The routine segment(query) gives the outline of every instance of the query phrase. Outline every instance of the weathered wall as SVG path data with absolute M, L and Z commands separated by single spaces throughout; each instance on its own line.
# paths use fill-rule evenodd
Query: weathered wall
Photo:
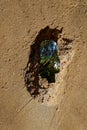
M 42 0 L 44 1 L 38 0 L 13 0 L 15 1 L 9 0 L 0 0 L 0 129 L 3 130 L 61 130 L 86 130 L 87 128 L 87 84 L 86 80 L 87 74 L 87 51 L 86 53 L 87 46 L 86 42 L 87 28 L 87 4 L 86 0 L 65 0 L 67 1 L 61 0 Z M 47 25 L 51 27 L 59 26 L 60 27 L 64 27 L 64 36 L 70 38 L 74 39 L 75 45 L 74 43 L 75 54 L 71 63 L 68 67 L 66 76 L 64 84 L 65 91 L 61 98 L 63 99 L 60 105 L 60 109 L 56 112 L 56 106 L 50 107 L 38 104 L 32 100 L 30 103 L 26 104 L 31 98 L 24 85 L 23 70 L 26 65 L 28 59 L 28 55 L 30 48 L 30 46 L 35 38 L 38 32 Z

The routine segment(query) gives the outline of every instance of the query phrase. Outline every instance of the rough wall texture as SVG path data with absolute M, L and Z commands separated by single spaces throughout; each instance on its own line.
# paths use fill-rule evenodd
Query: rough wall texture
M 87 130 L 87 79 L 86 81 L 87 73 L 87 45 L 86 41 L 87 35 L 87 0 L 49 0 L 13 0 L 15 1 L 9 0 L 0 0 L 0 129 L 3 130 Z M 63 35 L 72 39 L 75 39 L 74 50 L 75 48 L 75 54 L 70 65 L 69 65 L 67 69 L 67 73 L 64 81 L 62 87 L 64 86 L 65 90 L 64 94 L 60 97 L 57 97 L 62 99 L 58 107 L 56 106 L 48 106 L 40 104 L 32 100 L 24 85 L 23 70 L 26 65 L 28 59 L 28 55 L 30 48 L 30 46 L 35 38 L 39 31 L 47 25 L 54 27 L 58 26 L 60 27 L 64 27 L 64 33 Z M 31 102 L 29 103 L 29 99 Z

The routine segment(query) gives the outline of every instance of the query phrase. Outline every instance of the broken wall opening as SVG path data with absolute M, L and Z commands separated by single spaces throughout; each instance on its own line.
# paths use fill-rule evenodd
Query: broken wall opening
M 53 29 L 49 28 L 49 26 L 44 27 L 46 28 L 40 30 L 40 31 L 36 37 L 32 45 L 31 46 L 31 50 L 28 61 L 27 65 L 25 69 L 25 74 L 24 78 L 26 87 L 30 94 L 35 96 L 39 94 L 40 91 L 38 90 L 42 89 L 42 83 L 43 85 L 42 80 L 40 74 L 40 59 L 41 59 L 40 55 L 40 51 L 41 43 L 46 40 L 52 40 L 57 43 L 57 41 L 60 36 L 62 32 L 63 28 L 59 29 L 57 29 L 57 27 Z
M 41 42 L 40 51 L 40 74 L 41 78 L 46 78 L 49 84 L 50 83 L 55 83 L 55 73 L 58 73 L 60 70 L 60 60 L 58 54 L 58 43 L 52 40 L 52 39 L 50 40 L 46 40 Z

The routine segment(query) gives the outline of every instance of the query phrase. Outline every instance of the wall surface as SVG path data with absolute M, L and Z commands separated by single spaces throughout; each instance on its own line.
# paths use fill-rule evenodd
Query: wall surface
M 85 0 L 26 0 L 0 0 L 0 129 L 3 130 L 86 130 L 87 128 L 87 69 L 87 42 L 86 44 L 87 36 L 87 1 Z M 30 46 L 38 33 L 42 29 L 48 25 L 52 28 L 57 26 L 64 27 L 63 34 L 64 36 L 69 38 L 74 39 L 74 46 L 75 54 L 70 64 L 67 68 L 67 72 L 66 76 L 64 80 L 64 87 L 65 91 L 61 97 L 62 99 L 60 105 L 59 104 L 60 109 L 57 108 L 57 106 L 48 106 L 41 104 L 37 103 L 35 100 L 31 100 L 29 93 L 28 93 L 24 84 L 23 71 L 25 67 L 28 60 L 28 55 L 30 50 Z

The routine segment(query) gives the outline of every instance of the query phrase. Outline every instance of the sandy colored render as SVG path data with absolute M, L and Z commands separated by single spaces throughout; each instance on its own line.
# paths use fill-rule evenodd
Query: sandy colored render
M 0 130 L 87 130 L 87 1 L 85 0 L 0 0 Z M 26 89 L 24 81 L 24 69 L 28 61 L 30 51 L 30 47 L 41 29 L 46 27 L 47 25 L 51 28 L 55 28 L 56 26 L 63 27 L 63 34 L 62 34 L 64 38 L 74 39 L 73 48 L 74 53 L 72 57 L 70 62 L 64 70 L 63 75 L 60 80 L 61 84 L 57 90 L 57 96 L 56 100 L 51 100 L 45 103 L 37 102 L 37 100 L 33 100 L 30 95 Z M 52 86 L 55 87 L 59 84 L 56 83 L 56 86 Z

